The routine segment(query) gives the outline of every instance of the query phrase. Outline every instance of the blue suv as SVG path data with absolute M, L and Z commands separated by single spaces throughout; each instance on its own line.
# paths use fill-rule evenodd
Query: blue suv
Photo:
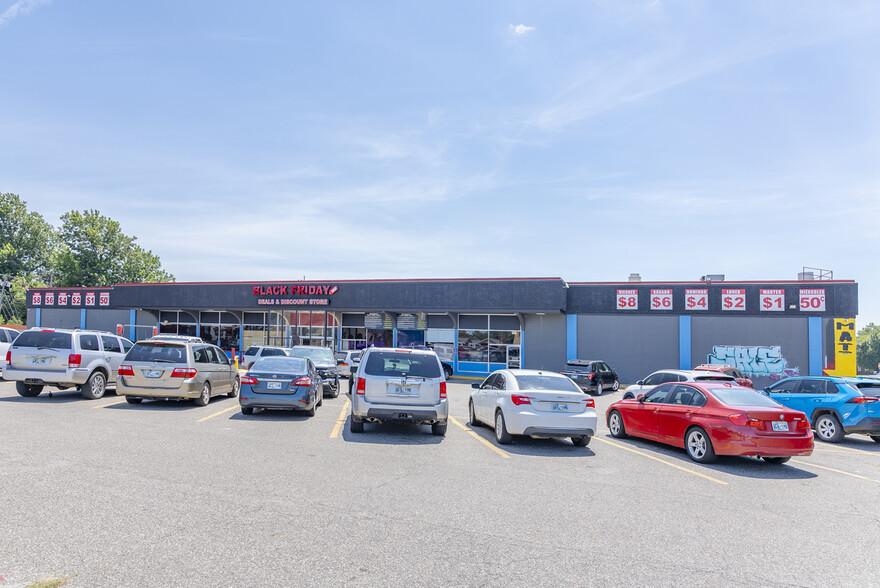
M 787 407 L 804 412 L 810 420 L 818 438 L 826 442 L 840 442 L 847 433 L 867 434 L 876 442 L 880 442 L 880 380 L 868 378 L 813 377 L 792 377 L 780 381 L 764 389 L 765 394 Z

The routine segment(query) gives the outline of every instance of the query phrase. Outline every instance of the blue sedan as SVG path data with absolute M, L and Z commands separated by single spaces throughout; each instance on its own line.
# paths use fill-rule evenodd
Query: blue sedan
M 242 414 L 251 415 L 256 408 L 267 409 L 291 409 L 303 411 L 309 416 L 314 416 L 317 407 L 322 405 L 323 393 L 322 379 L 315 366 L 309 359 L 279 356 L 260 359 L 253 364 L 245 376 L 241 378 L 241 387 L 239 398 Z

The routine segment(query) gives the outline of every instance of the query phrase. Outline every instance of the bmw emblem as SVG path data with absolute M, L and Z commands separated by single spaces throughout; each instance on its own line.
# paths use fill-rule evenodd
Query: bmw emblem
M 780 420 L 784 420 L 784 418 L 785 418 L 783 414 L 780 414 Z

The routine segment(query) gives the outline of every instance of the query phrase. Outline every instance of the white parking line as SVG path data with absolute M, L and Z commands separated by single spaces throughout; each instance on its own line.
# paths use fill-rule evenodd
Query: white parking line
M 509 459 L 510 455 L 486 440 L 477 434 L 471 429 L 467 427 L 451 416 L 448 416 L 449 420 L 454 424 L 491 449 L 503 457 Z
M 646 457 L 674 468 L 722 485 L 728 485 L 728 483 L 690 469 L 684 467 L 669 461 L 661 459 L 657 457 L 641 451 L 602 438 L 594 435 L 593 439 L 600 442 Z
M 880 483 L 880 480 L 874 479 L 844 471 L 832 468 L 811 463 L 798 460 L 791 460 L 792 463 L 797 463 L 809 467 L 813 467 L 826 470 L 845 475 L 871 482 Z

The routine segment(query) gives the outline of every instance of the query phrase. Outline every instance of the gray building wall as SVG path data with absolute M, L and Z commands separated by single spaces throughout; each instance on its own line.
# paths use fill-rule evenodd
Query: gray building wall
M 41 313 L 40 326 L 45 326 L 53 328 L 76 329 L 81 327 L 81 311 L 78 309 L 62 309 L 42 308 Z M 28 326 L 31 327 L 35 326 L 35 312 L 32 316 L 33 309 L 28 309 Z
M 523 353 L 523 368 L 561 371 L 566 361 L 566 316 L 561 314 L 552 314 L 540 315 L 528 314 L 524 316 Z
M 127 325 L 130 321 L 130 312 L 125 310 L 91 309 L 87 309 L 86 314 L 86 329 L 106 331 L 116 334 L 117 324 Z M 128 337 L 128 332 L 126 328 L 123 333 L 123 336 Z
M 791 370 L 789 374 L 809 375 L 808 319 L 781 317 L 766 320 L 762 317 L 701 317 L 693 316 L 691 330 L 692 337 L 691 356 L 692 366 L 708 363 L 710 355 L 738 368 L 749 376 L 758 390 L 773 382 L 772 374 L 781 378 L 784 374 L 783 369 Z
M 577 352 L 578 358 L 590 360 L 596 359 L 605 361 L 617 372 L 622 384 L 632 384 L 659 369 L 679 369 L 679 320 L 677 316 L 664 316 L 578 315 Z

